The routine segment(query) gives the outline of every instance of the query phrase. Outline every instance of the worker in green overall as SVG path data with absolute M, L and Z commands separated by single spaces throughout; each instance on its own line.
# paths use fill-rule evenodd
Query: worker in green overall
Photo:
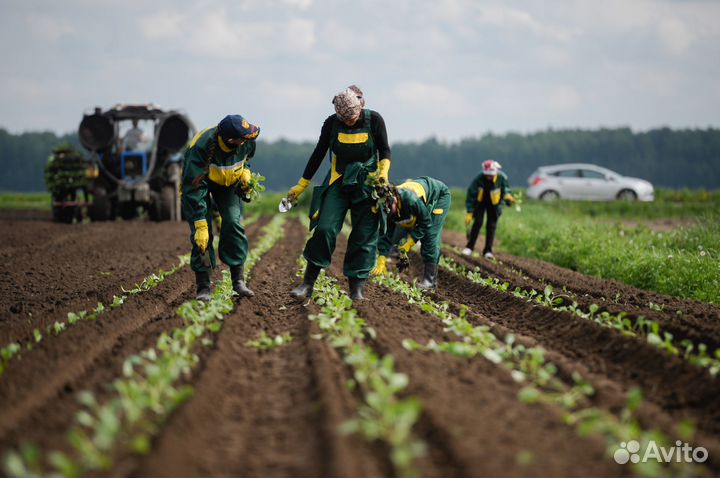
M 486 239 L 483 251 L 484 257 L 490 259 L 494 258 L 492 250 L 497 224 L 503 208 L 503 202 L 511 207 L 516 201 L 511 192 L 507 176 L 502 172 L 500 164 L 490 158 L 482 163 L 482 172 L 472 182 L 468 189 L 466 199 L 466 210 L 465 225 L 469 228 L 467 245 L 461 252 L 465 255 L 471 255 L 483 223 L 483 216 L 487 214 Z
M 195 272 L 197 289 L 196 299 L 205 301 L 210 300 L 212 291 L 210 273 L 216 266 L 212 232 L 208 225 L 212 223 L 212 201 L 216 203 L 221 219 L 219 249 L 219 259 L 230 267 L 233 289 L 240 298 L 255 296 L 246 285 L 244 279 L 244 265 L 248 250 L 248 241 L 242 224 L 243 206 L 240 197 L 244 197 L 252 175 L 246 162 L 255 155 L 256 139 L 261 130 L 239 115 L 228 115 L 216 126 L 201 131 L 192 139 L 184 155 L 182 178 L 182 210 L 190 225 L 192 249 L 191 268 Z
M 443 227 L 451 205 L 451 196 L 449 188 L 441 181 L 425 176 L 410 180 L 396 186 L 387 204 L 388 214 L 388 223 L 387 232 L 378 240 L 378 256 L 375 268 L 371 271 L 371 275 L 382 275 L 387 272 L 386 258 L 393 244 L 393 238 L 397 238 L 399 234 L 394 234 L 396 227 L 401 227 L 409 230 L 409 234 L 400 244 L 398 250 L 403 254 L 407 254 L 417 242 L 421 242 L 421 254 L 424 264 L 424 275 L 418 287 L 422 289 L 435 289 L 437 285 L 438 268 Z
M 314 188 L 310 208 L 310 228 L 314 232 L 303 250 L 307 265 L 302 283 L 291 291 L 292 296 L 300 298 L 310 296 L 320 270 L 329 267 L 336 243 L 336 238 L 341 229 L 348 210 L 350 211 L 352 227 L 344 260 L 344 274 L 348 277 L 350 296 L 353 300 L 363 299 L 364 286 L 374 263 L 378 236 L 379 216 L 371 197 L 372 187 L 367 184 L 367 179 L 387 182 L 391 157 L 384 120 L 379 113 L 364 108 L 365 103 L 362 91 L 353 84 L 334 97 L 335 114 L 328 117 L 323 124 L 318 142 L 298 183 L 289 190 L 288 198 L 295 202 L 307 187 L 329 148 L 331 155 L 331 168 L 321 185 Z

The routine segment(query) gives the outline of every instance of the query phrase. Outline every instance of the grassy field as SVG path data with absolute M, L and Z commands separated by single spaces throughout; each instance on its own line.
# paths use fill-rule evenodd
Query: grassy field
M 49 211 L 51 204 L 50 194 L 47 192 L 20 193 L 14 192 L 0 192 L 0 209 L 13 209 L 36 210 L 40 210 Z

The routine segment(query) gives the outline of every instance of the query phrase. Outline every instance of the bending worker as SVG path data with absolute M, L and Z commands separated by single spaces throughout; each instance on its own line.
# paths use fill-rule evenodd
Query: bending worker
M 249 185 L 251 174 L 246 162 L 255 155 L 257 137 L 260 131 L 258 127 L 251 124 L 240 115 L 228 115 L 216 126 L 201 131 L 192 139 L 184 155 L 182 179 L 182 210 L 190 225 L 192 246 L 191 267 L 196 276 L 197 290 L 197 299 L 205 301 L 211 299 L 211 272 L 216 266 L 212 232 L 208 226 L 212 221 L 212 200 L 216 205 L 222 219 L 220 228 L 219 259 L 230 267 L 233 289 L 241 298 L 255 296 L 244 282 L 244 266 L 248 249 L 248 241 L 242 224 L 243 208 L 241 199 Z
M 320 270 L 329 267 L 336 243 L 336 238 L 341 229 L 348 210 L 351 215 L 352 227 L 344 260 L 344 273 L 349 279 L 350 296 L 353 300 L 362 299 L 365 283 L 374 264 L 378 236 L 379 214 L 373 211 L 372 187 L 366 184 L 367 175 L 375 175 L 377 180 L 387 182 L 391 157 L 384 120 L 379 113 L 364 108 L 365 102 L 361 90 L 354 85 L 337 94 L 332 101 L 336 112 L 325 120 L 316 146 L 297 185 L 289 189 L 288 198 L 294 202 L 307 187 L 322 161 L 327 150 L 331 152 L 331 168 L 321 186 L 314 188 L 310 211 L 310 229 L 314 231 L 303 250 L 307 265 L 302 283 L 290 292 L 295 297 L 306 297 L 311 294 Z
M 465 256 L 471 254 L 483 223 L 483 216 L 487 213 L 486 239 L 483 253 L 486 258 L 493 259 L 492 248 L 498 220 L 502 213 L 503 201 L 508 205 L 515 204 L 515 199 L 511 193 L 507 176 L 502 172 L 500 164 L 496 161 L 490 159 L 482 162 L 482 172 L 472 182 L 467 191 L 466 202 L 466 214 L 465 221 L 466 227 L 470 227 L 467 244 L 462 252 Z
M 405 238 L 398 249 L 401 253 L 408 253 L 416 242 L 421 242 L 421 254 L 424 264 L 423 280 L 417 286 L 422 289 L 433 289 L 437 287 L 438 268 L 442 230 L 451 205 L 451 195 L 448 187 L 441 181 L 425 176 L 402 183 L 397 186 L 388 202 L 388 227 L 386 232 L 380 239 L 378 245 L 378 257 L 376 267 L 371 271 L 372 275 L 381 275 L 386 273 L 386 258 L 393 244 L 393 237 L 399 237 L 394 232 L 397 226 L 409 229 L 409 237 Z

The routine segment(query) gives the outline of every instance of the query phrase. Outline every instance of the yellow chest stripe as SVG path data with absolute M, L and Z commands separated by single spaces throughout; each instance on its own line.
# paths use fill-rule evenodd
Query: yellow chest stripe
M 411 181 L 408 181 L 398 186 L 398 188 L 402 188 L 407 189 L 412 191 L 425 202 L 427 203 L 427 196 L 423 186 L 419 183 Z
M 362 144 L 367 142 L 369 136 L 367 132 L 361 133 L 346 133 L 338 132 L 338 142 L 346 144 Z

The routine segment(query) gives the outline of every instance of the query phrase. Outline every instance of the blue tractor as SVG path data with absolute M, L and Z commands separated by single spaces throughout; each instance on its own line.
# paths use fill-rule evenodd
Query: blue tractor
M 92 163 L 96 171 L 87 188 L 92 198 L 88 207 L 88 216 L 95 221 L 113 220 L 118 216 L 124 219 L 133 219 L 146 212 L 151 221 L 181 220 L 179 188 L 181 176 L 181 160 L 184 149 L 195 133 L 194 125 L 184 114 L 174 110 L 166 111 L 153 104 L 118 104 L 105 111 L 98 107 L 92 113 L 84 115 L 79 127 L 79 138 L 81 143 L 90 153 Z

